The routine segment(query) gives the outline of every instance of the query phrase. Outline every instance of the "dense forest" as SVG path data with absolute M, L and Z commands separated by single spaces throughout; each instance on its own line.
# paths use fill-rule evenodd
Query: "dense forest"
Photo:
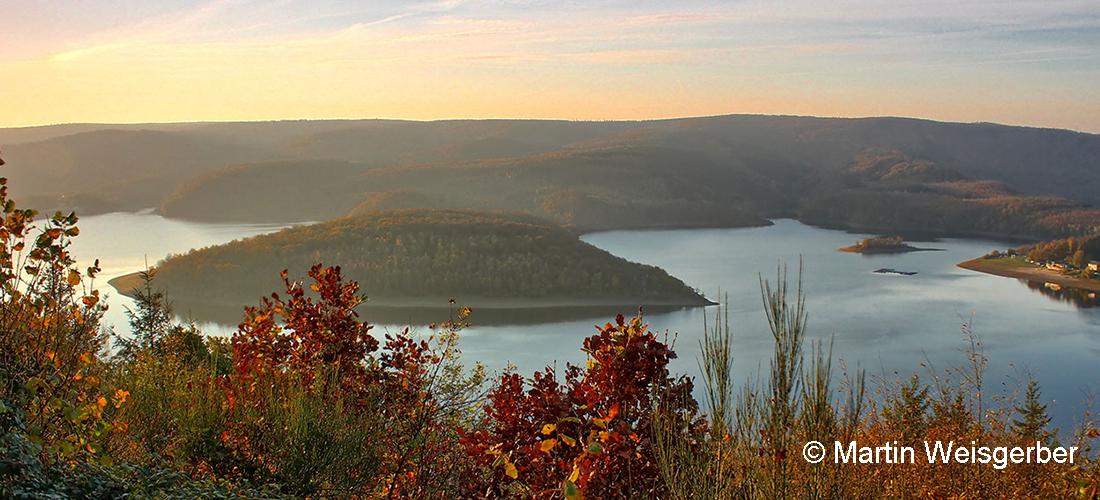
M 534 299 L 543 304 L 576 305 L 610 304 L 695 305 L 707 302 L 685 284 L 656 267 L 632 263 L 586 243 L 562 229 L 526 215 L 417 209 L 374 212 L 312 225 L 294 227 L 282 231 L 170 257 L 157 265 L 155 284 L 175 297 L 238 304 L 251 303 L 278 284 L 281 269 L 302 270 L 318 262 L 339 263 L 345 275 L 359 282 L 371 294 L 372 302 L 391 305 L 410 302 L 441 305 L 451 296 L 473 304 L 534 305 Z
M 1100 261 L 1100 236 L 1091 236 L 1089 237 L 1077 237 L 1054 240 L 1040 243 L 1020 249 L 1018 253 L 1026 255 L 1028 259 L 1037 262 L 1065 262 L 1082 269 L 1091 261 Z
M 213 221 L 288 222 L 326 220 L 357 212 L 396 208 L 442 208 L 524 211 L 578 232 L 620 228 L 765 225 L 767 218 L 787 216 L 815 224 L 877 231 L 951 233 L 1047 239 L 1093 233 L 1100 220 L 1100 179 L 1096 175 L 1100 136 L 1071 131 L 891 118 L 843 119 L 778 116 L 735 115 L 656 121 L 586 122 L 524 120 L 470 120 L 419 122 L 377 120 L 156 124 L 124 126 L 71 125 L 0 130 L 0 141 L 12 162 L 3 172 L 15 181 L 17 198 L 51 208 L 78 208 L 85 214 L 156 207 L 168 217 Z

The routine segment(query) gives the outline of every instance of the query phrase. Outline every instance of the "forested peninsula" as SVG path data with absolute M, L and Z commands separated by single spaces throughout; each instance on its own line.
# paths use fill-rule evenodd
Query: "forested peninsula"
M 340 264 L 345 276 L 360 283 L 371 304 L 389 306 L 439 306 L 456 296 L 464 304 L 486 308 L 613 305 L 693 306 L 710 304 L 706 298 L 660 268 L 630 262 L 590 245 L 564 229 L 527 215 L 453 210 L 408 209 L 371 212 L 317 224 L 293 227 L 278 232 L 170 256 L 155 266 L 154 285 L 176 299 L 240 305 L 255 304 L 266 292 L 278 288 L 282 269 L 303 270 L 317 263 Z M 116 287 L 126 294 L 137 284 L 132 277 L 113 280 Z

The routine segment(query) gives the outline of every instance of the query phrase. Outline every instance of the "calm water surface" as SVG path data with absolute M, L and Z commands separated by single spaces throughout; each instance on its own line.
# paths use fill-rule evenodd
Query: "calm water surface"
M 786 262 L 795 276 L 801 258 L 812 339 L 832 342 L 836 368 L 862 366 L 872 377 L 903 378 L 915 371 L 926 372 L 928 363 L 938 370 L 964 365 L 962 323 L 970 322 L 983 343 L 989 362 L 987 393 L 1015 389 L 1031 372 L 1043 383 L 1044 399 L 1055 401 L 1051 408 L 1056 424 L 1069 429 L 1084 409 L 1081 404 L 1100 378 L 1100 308 L 1090 308 L 1043 295 L 1014 279 L 991 276 L 958 268 L 954 264 L 1008 245 L 990 241 L 955 239 L 920 244 L 946 251 L 869 256 L 837 252 L 837 248 L 865 236 L 807 226 L 791 220 L 778 220 L 774 226 L 760 228 L 605 232 L 585 235 L 583 240 L 629 260 L 659 266 L 711 297 L 728 296 L 735 346 L 736 373 L 745 380 L 766 367 L 771 355 L 771 338 L 765 323 L 759 289 L 759 276 L 774 279 L 777 265 Z M 74 253 L 81 259 L 100 258 L 105 279 L 143 268 L 146 257 L 151 264 L 167 255 L 275 230 L 279 226 L 204 224 L 168 220 L 152 214 L 112 214 L 82 218 Z M 471 327 L 460 341 L 466 360 L 482 362 L 494 370 L 513 363 L 524 373 L 549 365 L 583 361 L 580 340 L 596 331 L 593 325 L 609 321 L 615 311 L 569 311 L 569 320 L 526 324 Z M 712 315 L 715 308 L 694 308 L 647 314 L 651 327 L 674 336 L 679 357 L 673 368 L 694 375 L 704 314 Z M 108 322 L 124 333 L 126 299 L 110 290 Z M 210 323 L 202 325 L 208 333 L 229 334 L 233 326 Z M 913 277 L 873 273 L 882 267 L 919 273 Z M 380 332 L 400 327 L 381 325 Z

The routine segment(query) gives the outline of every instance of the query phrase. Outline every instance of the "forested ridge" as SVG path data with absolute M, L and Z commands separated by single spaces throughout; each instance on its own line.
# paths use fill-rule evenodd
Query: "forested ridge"
M 702 304 L 705 300 L 682 282 L 656 267 L 629 262 L 579 240 L 574 234 L 527 215 L 449 210 L 415 209 L 372 212 L 318 224 L 294 227 L 275 233 L 171 256 L 156 266 L 155 284 L 176 297 L 240 304 L 251 303 L 278 283 L 281 269 L 308 269 L 313 262 L 338 263 L 346 275 L 358 281 L 374 300 L 389 303 L 408 299 L 431 300 L 444 304 L 448 297 L 493 299 L 504 302 L 531 299 L 547 302 L 641 304 Z
M 358 212 L 395 208 L 440 208 L 523 211 L 575 231 L 664 227 L 733 227 L 765 224 L 767 218 L 792 217 L 814 224 L 882 232 L 920 232 L 1044 239 L 1090 234 L 1100 231 L 1100 179 L 1097 175 L 1100 135 L 983 123 L 965 124 L 898 118 L 845 119 L 784 116 L 734 115 L 668 120 L 604 122 L 524 120 L 450 120 L 427 122 L 372 120 L 64 126 L 0 130 L 0 144 L 14 161 L 3 172 L 16 182 L 15 198 L 50 208 L 76 209 L 85 214 L 157 208 L 164 216 L 202 221 L 291 222 L 326 220 Z
M 797 217 L 806 223 L 838 227 L 910 233 L 986 236 L 1025 239 L 1044 239 L 1097 233 L 1100 229 L 1100 210 L 1084 203 L 1054 196 L 1024 195 L 1000 182 L 969 178 L 958 171 L 926 160 L 919 160 L 897 151 L 865 151 L 835 176 L 822 180 L 812 195 L 797 204 Z

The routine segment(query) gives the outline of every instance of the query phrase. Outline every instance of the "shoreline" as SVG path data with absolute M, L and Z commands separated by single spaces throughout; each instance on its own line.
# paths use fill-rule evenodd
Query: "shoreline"
M 543 299 L 509 299 L 478 297 L 472 297 L 467 300 L 459 300 L 454 306 L 466 305 L 480 309 L 506 310 L 570 308 L 587 307 L 624 307 L 635 308 L 641 306 L 668 307 L 706 307 L 720 304 L 703 296 L 698 301 L 676 300 L 649 300 L 631 301 L 627 299 L 614 299 L 592 300 L 553 298 Z M 368 300 L 364 305 L 391 308 L 447 308 L 449 297 L 423 298 L 389 299 Z M 134 291 L 142 282 L 137 271 L 109 279 L 108 284 L 120 294 L 131 299 L 135 298 Z M 224 301 L 213 300 L 186 296 L 171 296 L 173 300 L 195 304 L 203 304 L 217 306 L 235 306 Z M 258 303 L 261 297 L 257 295 L 254 303 Z
M 1064 287 L 1074 288 L 1096 292 L 1100 292 L 1100 280 L 1092 279 L 1086 279 L 1059 274 L 1042 268 L 1023 266 L 1008 267 L 996 265 L 989 261 L 996 259 L 985 259 L 981 257 L 958 263 L 957 267 L 969 270 L 998 276 L 1022 279 L 1030 281 L 1055 283 Z
M 848 253 L 855 253 L 865 255 L 901 254 L 903 253 L 922 252 L 932 252 L 945 251 L 944 249 L 936 248 L 924 248 L 908 246 L 904 248 L 874 249 L 861 249 L 854 245 L 837 248 L 838 251 Z

